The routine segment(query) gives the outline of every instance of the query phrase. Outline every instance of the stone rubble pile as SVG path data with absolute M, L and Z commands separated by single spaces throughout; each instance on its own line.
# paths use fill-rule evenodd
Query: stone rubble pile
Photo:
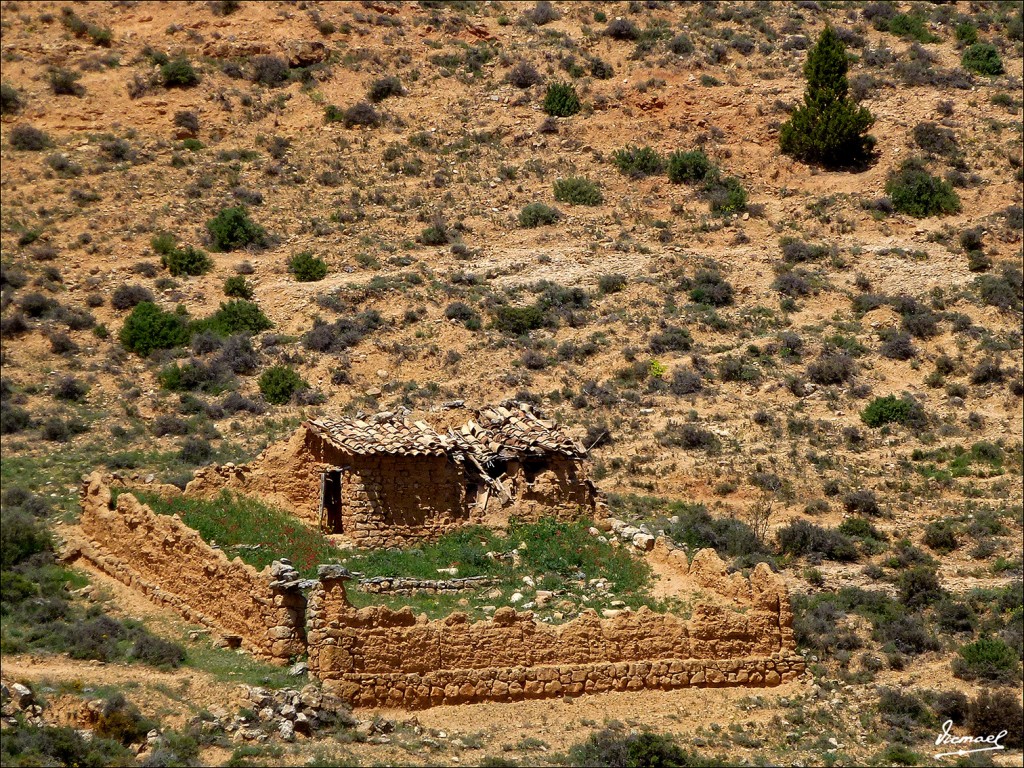
M 592 534 L 600 535 L 601 531 L 613 533 L 622 542 L 629 545 L 642 552 L 653 550 L 658 534 L 650 530 L 647 525 L 634 526 L 616 518 L 608 518 L 601 521 L 599 528 L 591 529 Z
M 31 724 L 39 726 L 43 724 L 42 715 L 43 707 L 36 702 L 32 690 L 21 683 L 2 681 L 0 685 L 0 713 L 3 721 L 12 725 L 16 716 L 20 714 Z
M 273 690 L 252 686 L 243 686 L 245 698 L 252 703 L 253 718 L 216 712 L 220 726 L 228 733 L 233 733 L 238 741 L 266 741 L 269 737 L 267 725 L 283 740 L 289 742 L 294 741 L 297 734 L 309 736 L 319 729 L 357 725 L 351 714 L 351 707 L 339 697 L 323 691 L 311 683 L 300 690 L 290 689 Z

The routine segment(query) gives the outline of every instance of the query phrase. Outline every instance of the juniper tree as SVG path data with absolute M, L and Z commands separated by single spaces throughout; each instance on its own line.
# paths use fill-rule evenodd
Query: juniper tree
M 830 26 L 825 28 L 805 62 L 804 72 L 807 82 L 803 102 L 780 129 L 780 145 L 782 152 L 807 163 L 833 167 L 848 167 L 866 162 L 874 143 L 874 138 L 866 133 L 875 120 L 868 109 L 857 104 L 848 94 L 847 70 L 848 66 L 844 45 Z

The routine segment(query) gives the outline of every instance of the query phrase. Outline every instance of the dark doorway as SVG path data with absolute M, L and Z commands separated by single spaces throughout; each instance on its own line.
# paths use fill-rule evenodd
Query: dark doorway
M 329 469 L 322 474 L 322 491 L 321 500 L 325 530 L 330 533 L 342 533 L 342 473 L 340 469 Z

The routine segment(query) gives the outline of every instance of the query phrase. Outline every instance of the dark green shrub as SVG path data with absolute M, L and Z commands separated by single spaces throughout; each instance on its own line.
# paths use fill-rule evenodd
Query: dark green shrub
M 376 127 L 384 121 L 381 115 L 371 104 L 364 102 L 359 102 L 346 109 L 341 113 L 341 121 L 347 129 L 356 126 Z M 331 121 L 329 115 L 327 120 Z
M 185 57 L 181 56 L 167 62 L 160 67 L 161 80 L 165 88 L 189 88 L 199 83 L 199 77 L 189 60 Z
M 184 364 L 174 363 L 162 369 L 158 376 L 161 387 L 169 391 L 184 392 L 204 391 L 217 394 L 227 389 L 230 383 L 230 377 L 219 366 L 206 364 L 194 359 Z
M 342 108 L 332 104 L 328 104 L 324 109 L 324 120 L 329 123 L 338 122 L 343 122 L 345 113 Z
M 131 309 L 141 302 L 146 301 L 153 302 L 154 298 L 152 292 L 147 288 L 141 285 L 135 284 L 123 284 L 117 287 L 111 296 L 111 304 L 115 309 L 122 310 Z
M 201 465 L 209 463 L 212 459 L 214 454 L 213 448 L 209 441 L 203 438 L 194 436 L 189 436 L 182 442 L 181 447 L 177 455 L 178 460 L 182 463 L 188 465 Z
M 845 353 L 837 352 L 825 352 L 815 361 L 807 366 L 807 375 L 814 383 L 825 386 L 836 385 L 848 382 L 856 373 L 857 365 L 851 356 Z
M 451 320 L 455 320 L 462 323 L 467 329 L 474 330 L 479 330 L 481 327 L 481 318 L 479 313 L 469 305 L 464 302 L 455 302 L 447 306 L 445 313 L 445 317 Z
M 945 593 L 941 586 L 935 569 L 927 566 L 915 566 L 901 573 L 899 579 L 899 590 L 901 602 L 907 607 L 913 609 L 930 605 L 943 597 Z
M 978 276 L 974 282 L 975 288 L 984 304 L 1006 310 L 1011 309 L 1019 311 L 1022 305 L 1024 298 L 1022 271 L 1019 267 L 1008 262 L 1003 264 L 1000 275 L 991 274 Z
M 581 103 L 573 85 L 569 83 L 553 83 L 548 86 L 543 103 L 543 111 L 551 116 L 560 117 L 569 117 L 581 111 Z
M 879 427 L 885 424 L 894 423 L 908 425 L 921 424 L 925 419 L 923 409 L 918 403 L 907 397 L 897 398 L 894 394 L 883 397 L 876 397 L 868 405 L 861 414 L 862 421 L 870 427 Z
M 784 553 L 796 556 L 816 555 L 827 559 L 841 561 L 852 561 L 858 559 L 860 553 L 853 541 L 842 533 L 833 529 L 827 529 L 804 520 L 795 520 L 788 525 L 776 531 L 776 536 L 780 550 Z
M 259 247 L 265 246 L 267 241 L 265 228 L 255 223 L 249 216 L 246 206 L 223 208 L 217 216 L 207 221 L 206 226 L 212 241 L 213 246 L 219 251 L 231 251 L 251 245 Z
M 268 403 L 280 405 L 287 403 L 298 390 L 309 386 L 294 369 L 285 365 L 277 365 L 267 369 L 258 379 L 260 391 Z
M 45 132 L 30 125 L 17 125 L 10 131 L 8 140 L 11 147 L 17 150 L 26 151 L 40 151 L 52 145 L 49 137 Z
M 343 317 L 332 324 L 328 324 L 318 320 L 314 322 L 314 327 L 303 336 L 303 344 L 307 349 L 320 352 L 338 352 L 355 345 L 370 333 L 382 325 L 382 318 L 376 311 L 371 310 L 358 313 L 355 317 Z
M 95 736 L 87 740 L 80 732 L 70 727 L 65 727 L 26 725 L 23 720 L 18 720 L 14 725 L 4 731 L 0 753 L 4 766 L 32 766 L 51 765 L 74 766 L 127 766 L 135 764 L 134 753 L 114 740 Z
M 889 176 L 885 188 L 895 210 L 917 217 L 956 213 L 960 210 L 960 201 L 956 193 L 948 182 L 930 174 L 919 162 L 911 159 L 904 162 L 900 169 Z
M 19 91 L 14 87 L 8 83 L 0 83 L 0 114 L 5 115 L 17 114 L 24 106 L 24 101 Z
M 1004 73 L 1004 68 L 996 46 L 989 43 L 975 43 L 964 50 L 962 57 L 962 64 L 965 69 L 984 75 L 994 76 Z
M 982 637 L 976 641 L 960 648 L 958 658 L 952 662 L 954 675 L 962 679 L 973 680 L 978 679 L 1001 682 L 1012 682 L 1019 679 L 1020 662 L 1016 653 L 1000 637 Z
M 657 152 L 648 146 L 639 147 L 632 145 L 627 146 L 612 153 L 612 159 L 618 169 L 623 173 L 633 178 L 641 178 L 660 173 L 664 167 L 664 160 Z
M 395 76 L 387 76 L 374 81 L 368 90 L 367 97 L 372 103 L 378 103 L 389 97 L 404 95 L 405 91 L 399 78 Z
M 82 74 L 76 71 L 58 68 L 52 70 L 47 74 L 52 92 L 56 95 L 67 95 L 79 97 L 84 96 L 86 89 L 78 82 L 81 78 Z
M 119 334 L 119 340 L 125 348 L 144 357 L 155 349 L 172 348 L 185 345 L 190 337 L 185 318 L 180 314 L 163 311 L 150 301 L 143 301 L 138 304 L 126 319 Z
M 52 540 L 50 534 L 43 524 L 21 509 L 4 509 L 4 513 L 0 517 L 0 567 L 5 570 L 39 553 L 52 550 Z
M 207 331 L 222 337 L 226 337 L 238 333 L 246 333 L 255 334 L 271 328 L 273 324 L 262 311 L 257 304 L 245 300 L 237 299 L 222 303 L 214 314 L 204 319 L 193 322 L 190 329 L 192 335 Z
M 159 668 L 167 669 L 179 667 L 185 661 L 185 649 L 175 643 L 146 632 L 138 635 L 128 651 L 129 658 Z
M 715 451 L 720 447 L 721 443 L 717 436 L 709 430 L 691 422 L 675 423 L 669 422 L 664 430 L 655 433 L 655 437 L 660 445 L 671 447 L 681 447 L 685 449 Z
M 619 274 L 605 274 L 598 277 L 598 288 L 601 294 L 608 294 L 620 292 L 627 285 L 627 279 L 625 275 Z
M 600 189 L 597 184 L 583 177 L 567 177 L 567 178 L 555 180 L 553 187 L 555 199 L 564 202 L 575 205 L 588 205 L 592 206 L 599 205 L 603 202 L 603 197 Z
M 532 305 L 517 307 L 505 305 L 497 308 L 494 320 L 494 327 L 507 334 L 519 336 L 541 327 L 545 324 L 545 317 L 543 312 L 539 307 Z
M 288 269 L 299 282 L 315 282 L 323 279 L 327 275 L 328 269 L 326 262 L 322 259 L 313 255 L 311 251 L 302 251 L 292 256 L 288 264 Z
M 703 504 L 680 504 L 671 506 L 671 515 L 679 519 L 674 522 L 670 521 L 664 528 L 672 540 L 680 544 L 684 544 L 692 551 L 702 548 L 713 548 L 724 558 L 743 557 L 768 553 L 767 549 L 747 524 L 732 517 L 713 517 Z
M 671 351 L 688 351 L 692 346 L 692 336 L 686 327 L 665 324 L 660 330 L 650 336 L 648 348 L 653 354 L 661 354 Z
M 1000 743 L 1010 749 L 1020 749 L 1024 743 L 1024 711 L 1015 693 L 1009 690 L 993 691 L 981 691 L 968 705 L 967 726 L 972 734 L 993 735 L 1006 731 L 1007 735 Z
M 808 56 L 804 66 L 807 87 L 802 104 L 792 113 L 790 120 L 783 124 L 779 134 L 781 151 L 804 162 L 832 167 L 846 167 L 862 164 L 867 160 L 874 145 L 874 139 L 866 133 L 875 120 L 868 109 L 856 104 L 848 95 L 847 69 L 848 65 L 844 45 L 831 27 L 826 27 Z
M 706 178 L 702 187 L 702 194 L 708 200 L 711 212 L 717 215 L 725 215 L 741 212 L 746 209 L 748 195 L 739 179 L 732 177 L 721 178 L 717 177 Z
M 733 289 L 731 285 L 721 274 L 717 269 L 699 269 L 695 275 L 689 294 L 691 301 L 704 305 L 718 307 L 727 306 L 733 302 Z
M 692 54 L 696 49 L 690 37 L 682 32 L 671 39 L 668 44 L 668 48 L 671 53 L 681 56 Z
M 668 177 L 671 182 L 692 184 L 701 183 L 710 176 L 717 176 L 717 168 L 702 150 L 684 151 L 673 152 L 668 159 Z
M 925 529 L 924 542 L 926 546 L 941 554 L 946 554 L 956 549 L 959 545 L 955 526 L 948 521 L 939 521 L 928 524 Z
M 569 764 L 573 766 L 585 766 L 589 768 L 679 768 L 702 767 L 710 768 L 727 765 L 715 759 L 704 757 L 698 753 L 681 749 L 671 736 L 647 732 L 628 734 L 610 728 L 591 734 L 587 741 L 572 746 L 569 751 Z
M 190 245 L 183 248 L 175 248 L 161 256 L 161 264 L 166 267 L 172 276 L 192 275 L 191 276 L 206 274 L 213 266 L 213 261 L 205 251 Z
M 540 226 L 548 225 L 556 222 L 561 216 L 560 212 L 556 209 L 543 203 L 536 202 L 528 204 L 521 209 L 519 216 L 519 225 L 525 228 L 534 228 Z
M 236 275 L 226 278 L 223 288 L 223 292 L 225 296 L 250 300 L 254 294 L 252 286 L 246 280 L 244 276 L 240 275 Z
M 955 30 L 956 39 L 959 44 L 967 46 L 972 45 L 978 42 L 978 31 L 976 26 L 968 22 L 964 22 L 956 25 Z
M 917 124 L 913 130 L 913 138 L 918 147 L 929 155 L 948 158 L 956 156 L 959 152 L 959 146 L 955 134 L 951 129 L 940 126 L 933 122 L 926 121 Z
M 839 532 L 851 537 L 868 541 L 872 540 L 879 541 L 885 541 L 887 538 L 886 534 L 879 530 L 863 517 L 850 517 L 843 521 L 838 527 Z M 875 511 L 870 514 L 877 514 L 877 501 L 874 506 Z

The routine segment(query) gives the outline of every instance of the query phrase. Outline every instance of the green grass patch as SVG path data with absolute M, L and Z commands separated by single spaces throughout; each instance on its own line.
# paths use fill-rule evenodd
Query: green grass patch
M 315 577 L 317 564 L 338 562 L 341 552 L 330 544 L 324 536 L 308 528 L 295 517 L 252 498 L 223 492 L 217 498 L 209 500 L 182 497 L 166 498 L 154 494 L 133 492 L 139 500 L 160 514 L 177 514 L 185 524 L 198 531 L 204 541 L 217 543 L 229 557 L 239 556 L 242 560 L 260 570 L 281 557 L 289 558 L 296 569 L 306 577 Z

